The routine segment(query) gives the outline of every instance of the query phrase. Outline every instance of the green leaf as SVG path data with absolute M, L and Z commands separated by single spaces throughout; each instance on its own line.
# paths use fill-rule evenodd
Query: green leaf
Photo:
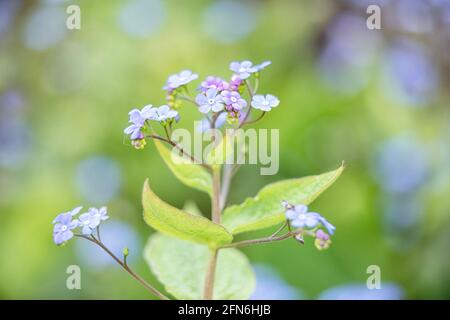
M 233 234 L 256 230 L 272 226 L 281 222 L 285 219 L 281 202 L 285 200 L 293 204 L 303 204 L 308 205 L 324 191 L 333 184 L 343 171 L 344 167 L 340 166 L 337 170 L 319 175 L 281 181 L 270 184 L 265 187 L 253 198 L 247 198 L 242 204 L 231 206 L 225 210 L 223 215 L 222 224 Z
M 162 142 L 155 139 L 154 143 L 162 158 L 174 175 L 183 183 L 188 186 L 205 192 L 211 195 L 212 193 L 212 181 L 211 174 L 204 168 L 198 164 L 193 163 L 192 160 L 185 156 L 181 156 L 165 147 Z
M 183 211 L 196 216 L 203 216 L 203 215 L 201 211 L 198 207 L 194 201 L 189 200 L 187 201 L 186 201 L 183 207 Z
M 230 243 L 234 237 L 223 227 L 203 217 L 190 214 L 172 206 L 157 197 L 150 188 L 147 179 L 143 186 L 142 202 L 144 210 L 144 219 L 146 223 L 160 232 L 183 239 L 200 243 L 205 244 L 213 248 L 221 246 Z
M 205 277 L 210 254 L 210 250 L 205 246 L 185 241 L 161 234 L 154 234 L 150 238 L 144 250 L 144 257 L 149 266 L 160 282 L 164 285 L 166 290 L 178 299 L 202 299 L 203 295 Z M 215 275 L 213 299 L 248 299 L 253 292 L 255 287 L 255 276 L 246 256 L 236 249 L 230 248 L 219 250 L 218 255 L 217 267 Z

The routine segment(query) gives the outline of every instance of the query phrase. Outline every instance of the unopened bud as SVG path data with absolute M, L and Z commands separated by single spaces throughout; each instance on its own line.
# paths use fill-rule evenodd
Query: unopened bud
M 130 143 L 134 146 L 134 148 L 139 150 L 144 149 L 144 148 L 146 144 L 146 140 L 144 139 L 136 139 L 138 140 L 134 140 Z

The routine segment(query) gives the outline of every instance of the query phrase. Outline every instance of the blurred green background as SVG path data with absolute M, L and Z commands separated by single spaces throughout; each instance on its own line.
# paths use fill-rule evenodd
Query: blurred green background
M 280 129 L 280 170 L 276 176 L 260 176 L 258 166 L 244 166 L 235 177 L 229 203 L 239 203 L 271 181 L 325 172 L 335 168 L 345 159 L 347 169 L 337 183 L 310 206 L 338 227 L 330 250 L 318 252 L 309 238 L 304 246 L 292 241 L 244 249 L 257 271 L 258 286 L 253 298 L 296 299 L 337 298 L 450 299 L 450 120 L 449 116 L 450 60 L 450 2 L 445 0 L 303 0 L 220 0 L 216 1 L 136 0 L 46 0 L 38 1 L 0 0 L 0 299 L 148 299 L 148 294 L 103 253 L 78 239 L 61 248 L 53 245 L 51 220 L 58 214 L 81 204 L 85 207 L 107 205 L 111 218 L 104 226 L 105 241 L 118 252 L 127 244 L 132 265 L 148 280 L 155 282 L 140 253 L 152 230 L 141 219 L 140 191 L 145 178 L 149 178 L 157 195 L 180 208 L 188 200 L 194 200 L 206 215 L 210 206 L 208 197 L 179 183 L 160 159 L 151 143 L 142 151 L 133 149 L 123 134 L 130 108 L 166 102 L 162 87 L 169 75 L 187 68 L 199 73 L 201 79 L 211 74 L 229 78 L 228 64 L 233 60 L 272 61 L 261 77 L 261 92 L 276 94 L 282 102 L 257 127 Z M 382 30 L 367 30 L 366 8 L 371 3 L 382 7 Z M 66 290 L 66 268 L 75 263 L 82 270 L 82 290 Z M 382 289 L 375 292 L 365 289 L 368 265 L 378 265 L 381 269 Z M 67 30 L 65 9 L 72 3 L 81 7 L 81 30 Z M 201 115 L 187 104 L 181 111 L 180 127 L 192 128 L 192 121 Z M 270 229 L 240 237 L 266 236 Z

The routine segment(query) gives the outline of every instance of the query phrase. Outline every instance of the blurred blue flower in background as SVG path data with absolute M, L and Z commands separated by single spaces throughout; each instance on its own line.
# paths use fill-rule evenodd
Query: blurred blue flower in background
M 384 7 L 391 3 L 391 0 L 343 0 L 343 2 L 347 3 L 352 6 L 359 8 L 366 9 L 368 6 L 373 5 L 377 5 L 381 7 Z
M 383 198 L 383 226 L 387 236 L 387 243 L 394 249 L 398 251 L 404 251 L 413 247 L 420 238 L 422 234 L 422 230 L 421 226 L 424 219 L 424 215 L 423 204 L 420 198 L 416 193 L 412 193 L 412 194 L 388 196 Z
M 31 137 L 32 135 L 28 125 L 21 119 L 14 118 L 10 119 L 1 117 L 0 122 L 0 167 L 11 168 L 16 168 L 21 166 L 27 159 L 31 151 Z
M 397 0 L 393 2 L 394 9 L 393 12 L 395 13 L 392 18 L 392 22 L 398 29 L 406 32 L 415 33 L 430 33 L 434 30 L 433 19 L 433 15 L 432 8 L 428 1 L 420 0 Z
M 395 193 L 404 193 L 413 191 L 421 185 L 426 179 L 428 171 L 428 163 L 426 147 L 412 137 L 406 136 L 398 136 L 383 142 L 379 148 L 375 158 L 375 170 L 376 178 L 379 184 L 385 191 Z
M 371 66 L 372 67 L 381 48 L 382 42 L 382 38 L 379 33 L 370 31 L 366 26 L 366 22 L 365 18 L 349 13 L 344 13 L 335 18 L 328 28 L 326 35 L 326 43 L 320 54 L 318 62 L 318 67 L 321 76 L 324 81 L 329 87 L 346 94 L 353 94 L 359 91 L 365 87 L 369 80 Z
M 0 37 L 8 30 L 16 16 L 19 9 L 23 1 L 19 0 L 15 0 L 17 1 L 0 1 Z
M 135 37 L 142 38 L 150 36 L 157 32 L 163 23 L 166 17 L 166 8 L 162 1 L 158 0 L 128 0 L 120 10 L 117 21 L 120 29 L 130 35 Z
M 141 253 L 142 245 L 138 236 L 134 229 L 130 225 L 116 221 L 105 221 L 101 227 L 101 240 L 118 258 L 122 257 L 122 250 L 126 247 L 131 248 L 127 261 L 132 262 L 141 258 Z M 78 239 L 75 243 L 75 251 L 78 258 L 83 265 L 94 268 L 98 270 L 116 264 L 114 260 L 99 247 L 83 239 Z
M 290 285 L 282 279 L 276 271 L 271 267 L 267 265 L 258 264 L 253 266 L 256 276 L 256 288 L 253 294 L 250 299 L 253 300 L 296 300 L 303 299 L 304 295 L 296 288 Z
M 244 38 L 254 31 L 257 25 L 257 8 L 252 2 L 244 1 L 220 0 L 212 3 L 210 6 L 206 8 L 204 15 L 204 30 L 211 39 L 217 42 L 225 44 L 236 42 Z
M 387 51 L 385 59 L 386 63 L 383 68 L 380 83 L 382 90 L 386 96 L 396 102 L 413 106 L 421 106 L 430 102 L 437 89 L 439 82 L 438 72 L 430 57 L 423 46 L 416 42 L 402 38 L 394 42 Z
M 319 295 L 318 299 L 323 300 L 399 300 L 404 298 L 404 292 L 402 288 L 398 285 L 393 283 L 382 283 L 380 289 L 368 289 L 366 285 L 362 284 L 355 283 L 353 284 L 347 284 L 334 287 L 328 289 L 323 292 Z
M 67 33 L 66 20 L 66 14 L 64 9 L 62 6 L 50 5 L 39 5 L 32 11 L 27 19 L 23 29 L 22 38 L 25 46 L 31 49 L 40 51 L 45 50 L 55 45 L 64 39 Z
M 76 170 L 76 185 L 79 193 L 84 197 L 85 201 L 93 205 L 100 205 L 108 203 L 119 191 L 121 184 L 121 171 L 119 165 L 114 159 L 104 156 L 94 156 L 80 162 Z

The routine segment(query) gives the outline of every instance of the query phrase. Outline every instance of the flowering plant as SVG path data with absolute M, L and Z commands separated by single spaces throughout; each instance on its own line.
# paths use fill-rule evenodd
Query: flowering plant
M 116 257 L 101 240 L 100 224 L 109 218 L 106 207 L 92 208 L 80 215 L 81 206 L 57 216 L 54 221 L 53 240 L 59 246 L 75 236 L 90 241 L 104 250 L 126 271 L 153 294 L 162 299 L 169 299 L 169 295 L 179 299 L 247 299 L 255 287 L 255 278 L 248 260 L 237 248 L 289 239 L 293 239 L 303 244 L 307 236 L 314 238 L 316 247 L 320 250 L 328 248 L 331 243 L 330 239 L 336 228 L 319 213 L 309 212 L 307 206 L 335 181 L 343 170 L 343 166 L 333 171 L 318 175 L 280 181 L 266 186 L 255 196 L 238 205 L 227 206 L 227 196 L 233 177 L 240 164 L 220 162 L 219 158 L 228 152 L 227 144 L 229 136 L 220 141 L 213 132 L 214 147 L 207 156 L 205 161 L 197 158 L 184 149 L 173 137 L 173 129 L 180 121 L 179 110 L 184 102 L 190 103 L 205 117 L 203 122 L 210 131 L 228 127 L 233 133 L 262 119 L 265 115 L 280 104 L 280 100 L 272 94 L 257 94 L 261 71 L 271 63 L 267 61 L 255 66 L 251 61 L 231 62 L 230 68 L 233 73 L 229 81 L 210 75 L 201 83 L 195 96 L 191 95 L 188 85 L 199 77 L 188 69 L 170 76 L 165 86 L 167 103 L 159 107 L 148 105 L 140 109 L 134 109 L 129 112 L 129 125 L 124 131 L 129 137 L 135 149 L 144 149 L 147 140 L 152 139 L 161 157 L 178 179 L 188 186 L 207 193 L 211 198 L 211 218 L 204 217 L 195 205 L 190 204 L 181 210 L 160 199 L 151 189 L 148 180 L 144 182 L 142 200 L 144 221 L 157 232 L 151 236 L 144 251 L 144 257 L 153 272 L 169 294 L 162 293 L 133 271 L 127 263 L 128 248 L 124 248 L 122 257 Z M 234 240 L 237 234 L 278 226 L 280 227 L 268 237 L 241 241 Z M 163 145 L 169 145 L 176 154 Z M 260 112 L 255 117 L 251 112 Z

